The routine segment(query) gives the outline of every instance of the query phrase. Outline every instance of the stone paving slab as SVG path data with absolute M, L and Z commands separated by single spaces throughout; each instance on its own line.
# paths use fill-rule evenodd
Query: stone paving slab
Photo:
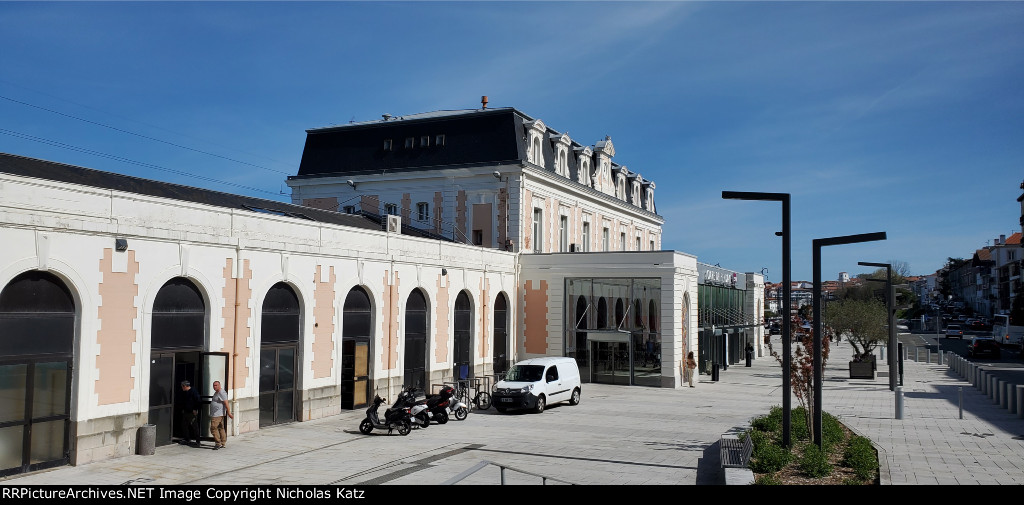
M 782 403 L 780 367 L 771 356 L 756 359 L 751 368 L 736 364 L 721 372 L 718 383 L 703 375 L 696 388 L 667 389 L 585 384 L 579 406 L 554 405 L 542 414 L 473 411 L 467 419 L 414 430 L 408 437 L 376 431 L 367 437 L 357 431 L 364 412 L 354 411 L 314 421 L 276 426 L 230 438 L 227 449 L 216 451 L 174 445 L 158 447 L 154 456 L 137 455 L 6 478 L 0 485 L 62 484 L 185 484 L 196 485 L 239 484 L 436 485 L 484 461 L 578 484 L 667 485 L 720 484 L 721 474 L 717 459 L 717 441 L 724 433 L 736 433 L 748 427 L 751 419 Z M 904 365 L 904 420 L 895 420 L 895 394 L 889 390 L 886 364 L 879 362 L 875 380 L 849 380 L 844 360 L 835 359 L 851 353 L 844 341 L 832 347 L 833 363 L 826 368 L 823 408 L 852 429 L 872 440 L 881 453 L 881 484 L 941 485 L 1024 484 L 1024 421 L 995 404 L 945 366 L 908 361 Z M 459 484 L 498 484 L 501 475 L 497 467 L 489 466 Z M 540 484 L 539 478 L 507 470 L 506 484 Z M 963 387 L 964 419 L 959 418 L 958 397 Z

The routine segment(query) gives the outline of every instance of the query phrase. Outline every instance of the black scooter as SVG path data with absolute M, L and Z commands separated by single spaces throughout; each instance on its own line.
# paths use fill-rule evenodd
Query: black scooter
M 371 433 L 374 428 L 379 429 L 387 429 L 390 435 L 392 430 L 397 428 L 399 434 L 405 436 L 411 432 L 412 426 L 409 409 L 397 405 L 387 409 L 385 412 L 385 418 L 383 424 L 380 420 L 377 413 L 378 407 L 386 401 L 378 395 L 375 395 L 373 402 L 367 410 L 367 417 L 360 423 L 359 428 L 360 432 L 367 435 Z
M 434 395 L 426 400 L 426 404 L 434 419 L 439 424 L 446 424 L 449 419 L 448 412 L 450 408 L 450 404 L 455 391 L 452 386 L 446 385 L 441 388 L 438 394 Z

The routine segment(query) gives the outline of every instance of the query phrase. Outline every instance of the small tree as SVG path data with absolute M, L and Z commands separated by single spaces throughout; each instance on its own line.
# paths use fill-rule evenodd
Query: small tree
M 839 335 L 846 334 L 855 351 L 859 354 L 867 354 L 888 340 L 886 307 L 880 302 L 876 300 L 867 300 L 847 299 L 828 304 L 823 317 L 825 323 L 834 333 Z
M 813 331 L 800 327 L 800 318 L 794 317 L 791 322 L 792 337 L 798 340 L 792 350 L 793 354 L 789 370 L 792 393 L 796 395 L 799 404 L 803 407 L 809 434 L 814 432 L 813 416 L 815 391 L 814 386 L 813 353 Z M 830 347 L 830 329 L 823 328 L 822 351 L 822 375 L 828 359 Z M 769 341 L 769 349 L 772 355 L 780 365 L 784 364 L 782 358 Z

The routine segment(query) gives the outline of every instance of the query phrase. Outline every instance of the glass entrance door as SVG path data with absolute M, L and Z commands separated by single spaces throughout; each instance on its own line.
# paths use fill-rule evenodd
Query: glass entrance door
M 295 386 L 294 374 L 296 358 L 296 345 L 262 348 L 260 354 L 260 370 L 259 423 L 260 427 L 294 421 L 295 417 L 294 408 L 294 400 Z
M 168 445 L 177 439 L 185 439 L 189 434 L 182 418 L 183 413 L 176 407 L 182 400 L 181 382 L 187 380 L 203 394 L 201 360 L 202 353 L 198 351 L 156 351 L 151 354 L 150 375 L 149 423 L 156 425 L 156 446 Z M 201 408 L 199 422 L 201 435 L 204 423 L 205 415 Z
M 228 353 L 221 353 L 203 352 L 202 357 L 202 364 L 201 377 L 198 382 L 200 389 L 200 398 L 206 406 L 200 413 L 200 430 L 202 440 L 214 441 L 210 430 L 210 423 L 209 408 L 214 393 L 213 386 L 213 381 L 219 381 L 223 390 L 227 392 L 228 384 Z
M 631 384 L 631 375 L 629 343 L 623 342 L 591 341 L 591 381 L 597 383 L 624 385 Z
M 68 439 L 68 430 L 70 406 L 70 360 L 55 361 L 50 359 L 0 365 L 0 476 L 32 471 L 67 464 L 69 460 Z

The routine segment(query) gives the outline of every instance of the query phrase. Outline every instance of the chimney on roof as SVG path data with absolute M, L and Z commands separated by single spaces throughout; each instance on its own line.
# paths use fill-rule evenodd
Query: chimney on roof
M 1005 234 L 1001 234 L 999 240 L 999 244 L 1004 245 L 1005 245 L 1006 241 L 1006 237 Z
M 485 96 L 482 96 L 481 99 L 482 109 L 485 110 L 487 106 L 488 102 L 488 98 L 485 94 Z

